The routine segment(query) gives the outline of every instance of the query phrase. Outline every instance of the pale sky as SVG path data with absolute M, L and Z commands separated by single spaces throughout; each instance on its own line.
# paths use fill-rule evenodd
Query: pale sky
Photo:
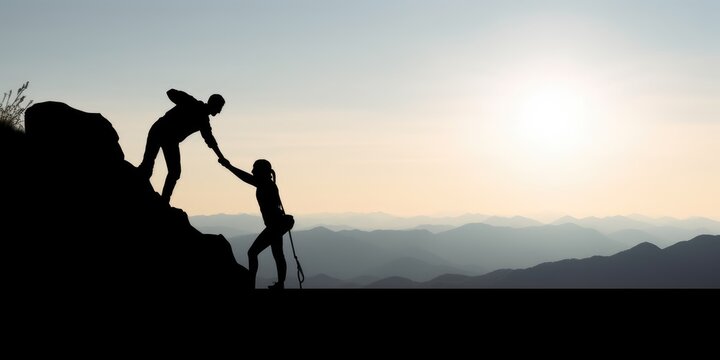
M 471 1 L 441 0 L 274 1 L 4 0 L 0 6 L 0 31 L 3 47 L 0 57 L 0 85 L 4 93 L 30 80 L 27 96 L 35 101 L 61 101 L 83 111 L 100 113 L 113 123 L 128 161 L 139 165 L 149 127 L 173 105 L 164 93 L 174 87 L 205 101 L 214 92 L 225 96 L 226 107 L 210 121 L 221 149 L 235 166 L 249 170 L 254 160 L 266 157 L 274 166 L 284 204 L 290 213 L 349 212 L 384 212 L 404 216 L 474 213 L 539 217 L 550 215 L 597 216 L 636 214 L 679 217 L 702 216 L 720 219 L 720 14 L 720 0 Z M 226 213 L 259 213 L 253 189 L 222 168 L 197 133 L 181 144 L 182 174 L 170 203 L 192 215 Z M 152 182 L 160 192 L 166 169 L 160 153 Z

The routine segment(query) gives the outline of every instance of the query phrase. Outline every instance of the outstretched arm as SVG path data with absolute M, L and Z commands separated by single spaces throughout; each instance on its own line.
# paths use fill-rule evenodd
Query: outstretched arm
M 210 127 L 208 122 L 208 124 L 200 130 L 201 134 L 209 148 L 213 150 L 218 157 L 218 159 L 224 159 L 224 155 L 222 153 L 219 148 L 216 140 L 213 135 Z
M 217 161 L 229 170 L 235 175 L 243 181 L 254 186 L 258 186 L 253 175 L 231 165 L 229 161 L 223 157 L 220 157 Z
M 221 159 L 225 159 L 224 155 L 221 152 L 217 144 L 213 145 L 210 146 L 210 147 L 215 153 L 218 157 L 219 161 Z

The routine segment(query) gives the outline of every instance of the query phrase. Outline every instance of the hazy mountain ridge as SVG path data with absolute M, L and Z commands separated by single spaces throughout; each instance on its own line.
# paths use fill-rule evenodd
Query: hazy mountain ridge
M 488 269 L 517 268 L 531 266 L 542 262 L 562 259 L 569 257 L 581 257 L 602 254 L 611 254 L 627 247 L 607 237 L 596 231 L 571 224 L 557 225 L 549 225 L 521 228 L 495 227 L 484 224 L 468 224 L 452 230 L 438 234 L 440 241 L 434 243 L 432 249 L 441 256 L 453 259 L 461 264 L 481 264 Z
M 681 241 L 705 234 L 720 234 L 720 222 L 715 220 L 701 217 L 692 217 L 684 219 L 677 219 L 669 217 L 657 218 L 653 218 L 637 215 L 630 216 L 616 216 L 600 218 L 598 217 L 589 217 L 578 219 L 569 216 L 563 217 L 551 223 L 558 224 L 570 223 L 597 230 L 607 235 L 614 234 L 626 230 L 638 230 L 648 234 L 654 238 L 658 246 L 665 247 Z
M 432 227 L 440 226 L 445 230 L 468 223 L 483 221 L 490 216 L 475 214 L 469 214 L 452 217 L 438 217 L 426 216 L 404 217 L 396 216 L 379 212 L 373 213 L 350 213 L 328 213 L 296 215 L 295 230 L 307 230 L 318 227 L 324 227 L 335 231 L 344 230 L 362 230 L 366 231 L 379 230 L 406 230 L 415 228 Z M 214 215 L 199 215 L 190 217 L 190 221 L 197 227 L 212 226 L 220 226 L 232 228 L 239 234 L 247 234 L 259 231 L 263 224 L 259 215 L 243 214 L 218 214 Z
M 599 231 L 566 222 L 560 225 L 545 225 L 516 228 L 475 223 L 463 225 L 435 233 L 422 229 L 400 230 L 345 230 L 335 231 L 322 227 L 306 230 L 293 230 L 298 255 L 308 278 L 322 275 L 337 280 L 331 281 L 326 279 L 318 282 L 322 287 L 332 283 L 344 287 L 368 286 L 387 287 L 394 281 L 404 284 L 414 283 L 421 284 L 443 275 L 452 274 L 469 277 L 485 274 L 489 271 L 501 269 L 522 269 L 545 263 L 614 255 L 640 244 L 652 242 L 662 245 L 662 240 L 644 231 L 638 230 L 622 230 L 606 235 Z M 242 264 L 246 257 L 244 253 L 254 239 L 254 234 L 229 239 L 237 257 Z M 267 278 L 273 278 L 275 273 L 274 262 L 267 253 L 261 261 L 260 273 Z M 489 278 L 497 278 L 507 270 L 494 271 Z M 292 259 L 288 256 L 290 274 L 293 270 Z M 617 217 L 607 220 L 613 222 L 626 221 Z M 292 252 L 286 240 L 286 255 Z M 603 223 L 603 219 L 595 218 L 590 221 Z M 290 285 L 294 280 L 288 276 Z
M 506 217 L 473 214 L 451 217 L 435 217 L 431 216 L 401 217 L 378 212 L 367 214 L 360 213 L 320 214 L 300 215 L 296 216 L 296 230 L 307 230 L 317 227 L 324 227 L 334 231 L 349 230 L 371 231 L 376 230 L 404 230 L 421 229 L 436 233 L 447 231 L 471 223 L 482 223 L 495 226 L 519 228 L 546 225 L 560 225 L 569 223 L 596 230 L 610 238 L 626 244 L 635 244 L 649 240 L 662 248 L 702 234 L 720 234 L 720 221 L 701 217 L 693 217 L 685 219 L 677 219 L 668 217 L 654 218 L 639 215 L 577 218 L 565 216 L 545 224 L 539 221 L 522 216 Z M 262 220 L 258 215 L 240 214 L 233 215 L 218 214 L 216 215 L 190 216 L 190 221 L 195 227 L 209 233 L 220 233 L 228 237 L 257 233 L 263 228 Z M 639 235 L 642 239 L 634 240 L 621 232 L 629 230 L 635 230 L 643 232 Z
M 634 246 L 644 242 L 651 243 L 662 247 L 666 242 L 665 240 L 650 234 L 644 231 L 639 230 L 635 229 L 626 229 L 607 234 L 608 237 L 612 239 L 628 246 Z
M 421 244 L 427 242 L 432 234 L 426 231 L 395 232 L 391 231 L 365 232 L 357 230 L 336 232 L 322 227 L 309 230 L 293 231 L 293 237 L 298 256 L 308 277 L 323 274 L 344 280 L 366 276 L 386 277 L 392 273 L 386 272 L 401 267 L 408 276 L 414 276 L 419 280 L 427 280 L 437 275 L 440 269 L 453 269 L 469 274 L 478 273 L 456 269 L 451 263 L 424 249 Z M 240 263 L 247 262 L 246 252 L 256 235 L 248 235 L 229 238 L 236 256 Z M 265 252 L 260 255 L 259 275 L 272 278 L 276 274 L 274 260 L 269 252 Z M 294 269 L 292 250 L 286 236 L 285 249 L 289 272 Z M 406 261 L 401 265 L 402 258 Z M 428 271 L 432 268 L 437 271 Z
M 426 281 L 443 274 L 450 273 L 469 275 L 478 275 L 502 268 L 519 268 L 570 257 L 582 257 L 600 254 L 612 254 L 628 247 L 601 234 L 595 230 L 582 228 L 576 225 L 548 225 L 524 228 L 497 227 L 484 224 L 470 224 L 436 234 L 424 230 L 382 230 L 370 231 L 352 230 L 334 231 L 321 227 L 309 230 L 293 231 L 295 246 L 306 276 L 311 277 L 323 274 L 340 280 L 362 285 L 370 284 L 351 280 L 370 275 L 372 281 L 393 276 L 404 277 L 417 282 Z M 247 261 L 245 253 L 254 239 L 255 234 L 230 238 L 236 257 L 241 264 Z M 276 275 L 271 254 L 261 254 L 260 265 L 260 275 L 270 279 Z M 290 246 L 286 238 L 285 249 L 289 272 L 294 270 Z M 293 276 L 288 276 L 291 285 Z
M 597 256 L 581 259 L 568 259 L 540 264 L 531 268 L 514 270 L 505 269 L 492 272 L 483 276 L 444 275 L 427 282 L 414 285 L 409 282 L 404 282 L 392 279 L 397 285 L 408 284 L 422 288 L 720 288 L 720 235 L 701 235 L 690 240 L 680 242 L 664 249 L 649 243 L 642 243 L 629 249 L 610 256 Z

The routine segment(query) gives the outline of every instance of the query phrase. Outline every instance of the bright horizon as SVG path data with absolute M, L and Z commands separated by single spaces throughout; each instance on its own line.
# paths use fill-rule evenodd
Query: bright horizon
M 720 21 L 720 2 L 712 0 L 564 1 L 428 1 L 375 0 L 346 2 L 324 0 L 304 1 L 63 1 L 9 0 L 0 5 L 0 33 L 5 34 L 0 83 L 3 93 L 30 81 L 26 96 L 35 102 L 61 101 L 80 110 L 101 113 L 116 128 L 127 161 L 139 165 L 150 125 L 172 107 L 164 92 L 173 87 L 204 101 L 213 93 L 221 93 L 228 103 L 210 123 L 221 150 L 234 165 L 248 171 L 255 159 L 269 159 L 278 175 L 278 185 L 288 212 L 296 214 L 381 212 L 400 216 L 480 214 L 529 217 L 540 220 L 567 215 L 576 217 L 628 215 L 720 218 Z M 253 189 L 221 167 L 198 133 L 181 143 L 182 173 L 170 203 L 192 215 L 259 213 Z M 160 192 L 166 171 L 163 156 L 159 154 L 151 183 Z

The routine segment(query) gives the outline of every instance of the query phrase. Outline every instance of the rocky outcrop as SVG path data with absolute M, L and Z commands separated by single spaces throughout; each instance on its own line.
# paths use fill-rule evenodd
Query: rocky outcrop
M 26 110 L 26 132 L 22 139 L 3 146 L 2 166 L 6 175 L 1 184 L 5 200 L 2 205 L 3 227 L 2 237 L 10 270 L 6 275 L 21 297 L 77 298 L 89 296 L 100 301 L 107 300 L 146 301 L 150 299 L 235 298 L 249 288 L 248 271 L 236 262 L 229 244 L 223 236 L 202 234 L 189 223 L 186 213 L 163 202 L 148 180 L 140 176 L 135 166 L 125 160 L 118 136 L 111 123 L 100 114 L 83 112 L 60 102 L 42 102 L 32 106 Z

